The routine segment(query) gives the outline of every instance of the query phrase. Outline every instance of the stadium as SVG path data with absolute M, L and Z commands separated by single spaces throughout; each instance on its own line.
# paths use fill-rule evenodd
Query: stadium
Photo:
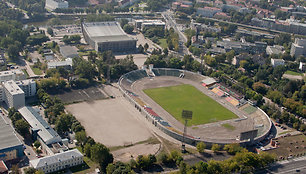
M 136 70 L 123 75 L 118 81 L 119 89 L 127 100 L 150 122 L 167 134 L 176 139 L 182 141 L 184 135 L 184 142 L 193 145 L 200 141 L 204 142 L 209 146 L 216 143 L 222 145 L 234 143 L 238 143 L 242 145 L 254 144 L 265 139 L 270 132 L 272 124 L 270 118 L 259 108 L 255 107 L 250 104 L 241 96 L 213 79 L 199 74 L 184 70 L 161 68 L 152 68 L 151 65 L 149 69 Z M 193 118 L 187 122 L 187 134 L 183 134 L 185 121 L 181 116 L 182 109 L 193 111 Z

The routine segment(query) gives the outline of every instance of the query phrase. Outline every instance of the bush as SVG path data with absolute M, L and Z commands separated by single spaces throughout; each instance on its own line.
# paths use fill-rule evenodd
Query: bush
M 221 148 L 221 146 L 217 144 L 213 144 L 211 148 L 212 151 L 215 152 L 219 151 Z
M 204 142 L 201 142 L 197 143 L 196 147 L 199 153 L 203 153 L 206 147 L 206 144 Z

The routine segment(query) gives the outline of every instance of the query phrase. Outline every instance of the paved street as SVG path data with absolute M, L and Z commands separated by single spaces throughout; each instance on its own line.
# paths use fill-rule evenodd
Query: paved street
M 288 160 L 284 161 L 278 162 L 269 168 L 269 169 L 256 172 L 257 174 L 270 173 L 287 174 L 303 173 L 304 174 L 306 173 L 306 156 L 294 159 L 287 161 Z

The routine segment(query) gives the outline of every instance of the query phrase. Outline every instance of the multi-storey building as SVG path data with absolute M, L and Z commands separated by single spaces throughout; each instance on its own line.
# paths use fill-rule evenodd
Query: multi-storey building
M 4 95 L 4 100 L 8 106 L 9 107 L 13 107 L 17 109 L 24 106 L 25 104 L 25 94 L 21 88 L 12 80 L 11 80 L 3 83 Z
M 42 158 L 36 159 L 30 161 L 30 166 L 38 170 L 40 170 L 44 172 L 45 173 L 50 173 L 65 169 L 74 166 L 79 165 L 83 163 L 83 156 L 81 152 L 78 151 L 80 150 L 75 149 L 64 152 L 55 154 L 56 155 L 47 156 Z
M 290 53 L 292 57 L 293 56 L 297 57 L 302 56 L 306 57 L 306 39 L 299 38 L 295 38 L 295 42 L 293 43 L 292 44 Z

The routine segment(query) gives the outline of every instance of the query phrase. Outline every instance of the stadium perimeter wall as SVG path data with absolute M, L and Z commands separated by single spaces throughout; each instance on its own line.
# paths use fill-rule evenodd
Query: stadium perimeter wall
M 118 81 L 119 90 L 120 90 L 123 95 L 129 102 L 133 104 L 136 109 L 150 122 L 162 131 L 168 135 L 180 141 L 183 141 L 183 135 L 177 133 L 173 131 L 168 129 L 164 126 L 150 114 L 130 96 L 128 92 L 121 86 L 121 82 L 125 77 L 125 75 L 122 75 Z M 264 115 L 269 123 L 267 131 L 266 131 L 260 136 L 255 138 L 253 142 L 247 141 L 242 141 L 238 144 L 240 144 L 243 146 L 249 145 L 251 144 L 255 144 L 265 139 L 268 135 L 269 134 L 272 127 L 272 123 L 269 117 L 264 111 L 257 107 Z M 211 138 L 209 141 L 195 138 L 191 138 L 190 136 L 185 136 L 184 138 L 184 142 L 191 145 L 195 145 L 199 142 L 203 142 L 208 146 L 206 147 L 210 147 L 214 144 L 215 144 L 223 145 L 230 144 L 225 142 L 224 143 L 212 140 Z M 194 75 L 198 75 L 202 76 L 202 75 L 187 71 L 188 72 Z M 177 70 L 179 69 L 159 68 L 162 69 Z M 127 74 L 135 72 L 141 70 L 135 70 L 128 73 Z M 186 70 L 180 70 L 178 71 L 186 72 Z

